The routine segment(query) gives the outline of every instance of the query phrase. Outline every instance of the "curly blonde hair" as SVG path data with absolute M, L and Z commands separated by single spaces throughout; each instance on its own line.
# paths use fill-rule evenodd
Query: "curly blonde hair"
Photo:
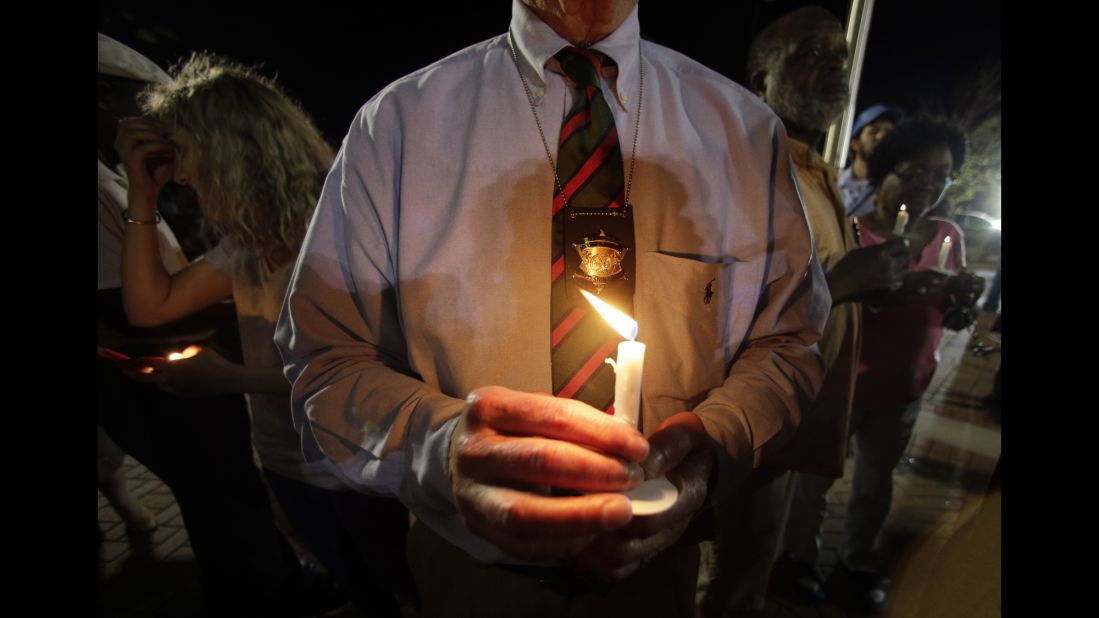
M 207 53 L 197 53 L 171 70 L 172 82 L 151 87 L 142 97 L 142 110 L 186 132 L 192 139 L 196 165 L 194 184 L 202 199 L 203 216 L 214 229 L 269 268 L 275 268 L 296 257 L 334 155 L 304 110 L 273 82 L 251 69 Z

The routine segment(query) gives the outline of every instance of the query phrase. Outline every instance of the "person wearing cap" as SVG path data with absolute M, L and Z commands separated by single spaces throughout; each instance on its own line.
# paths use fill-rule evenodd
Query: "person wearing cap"
M 711 576 L 701 601 L 702 616 L 721 616 L 730 611 L 763 610 L 772 566 L 778 550 L 796 486 L 796 470 L 835 479 L 843 475 L 849 421 L 861 333 L 861 298 L 900 286 L 908 256 L 901 241 L 866 249 L 858 248 L 854 229 L 847 219 L 836 183 L 836 171 L 816 153 L 829 126 L 844 112 L 849 96 L 847 77 L 847 48 L 840 19 L 822 7 L 810 4 L 779 16 L 760 31 L 749 47 L 746 75 L 752 90 L 773 109 L 787 127 L 791 157 L 819 259 L 826 275 L 833 304 L 819 344 L 826 370 L 820 394 L 789 443 L 752 475 L 742 490 L 728 495 L 717 504 L 717 535 L 709 563 Z
M 861 216 L 874 211 L 873 200 L 874 191 L 868 176 L 868 162 L 879 142 L 904 120 L 904 112 L 900 108 L 876 104 L 862 111 L 857 117 L 852 129 L 850 151 L 853 156 L 851 163 L 839 176 L 838 183 L 845 205 L 847 216 Z
M 97 420 L 109 437 L 157 476 L 173 491 L 199 570 L 205 615 L 307 615 L 336 608 L 346 599 L 330 578 L 302 565 L 276 525 L 268 492 L 253 459 L 248 411 L 240 394 L 189 400 L 127 379 L 113 362 L 99 358 Z M 158 328 L 139 328 L 128 323 L 122 309 L 121 290 L 122 246 L 129 226 L 150 229 L 152 256 L 166 272 L 180 272 L 189 265 L 170 229 L 159 215 L 142 223 L 127 208 L 130 183 L 115 148 L 120 119 L 141 113 L 137 96 L 151 84 L 169 83 L 169 76 L 152 61 L 122 43 L 102 34 L 98 36 L 99 274 L 99 344 L 133 356 L 161 356 L 192 343 L 210 344 L 216 327 L 225 325 L 225 312 L 217 309 L 197 319 L 176 321 Z

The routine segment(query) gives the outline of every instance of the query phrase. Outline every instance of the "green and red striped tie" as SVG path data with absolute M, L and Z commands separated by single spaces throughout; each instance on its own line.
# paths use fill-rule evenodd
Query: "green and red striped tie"
M 600 72 L 605 63 L 613 62 L 598 51 L 568 47 L 555 54 L 565 74 L 576 84 L 575 100 L 562 125 L 557 158 L 557 174 L 564 191 L 555 188 L 553 203 L 551 343 L 553 393 L 557 396 L 580 400 L 600 410 L 610 410 L 614 396 L 614 372 L 603 360 L 613 355 L 621 338 L 579 295 L 573 294 L 583 306 L 571 301 L 567 286 L 575 285 L 570 273 L 564 272 L 564 253 L 576 250 L 564 240 L 564 223 L 569 207 L 588 208 L 621 208 L 624 204 L 623 160 L 612 113 L 599 86 Z

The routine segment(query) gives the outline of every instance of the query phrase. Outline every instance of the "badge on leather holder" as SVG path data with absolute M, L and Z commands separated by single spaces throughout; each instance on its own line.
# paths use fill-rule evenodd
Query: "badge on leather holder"
M 581 208 L 569 207 L 564 223 L 565 261 L 565 275 L 570 276 L 574 285 L 568 286 L 568 297 L 575 306 L 584 307 L 589 306 L 579 293 L 580 288 L 586 290 L 624 312 L 632 314 L 632 301 L 636 278 L 636 266 L 631 207 L 627 205 L 623 208 Z

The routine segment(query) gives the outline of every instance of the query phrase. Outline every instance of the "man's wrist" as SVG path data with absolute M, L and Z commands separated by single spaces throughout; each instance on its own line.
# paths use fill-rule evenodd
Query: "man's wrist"
M 826 282 L 829 293 L 832 298 L 832 306 L 849 301 L 852 294 L 845 284 L 843 274 L 836 275 L 834 269 L 826 273 Z

